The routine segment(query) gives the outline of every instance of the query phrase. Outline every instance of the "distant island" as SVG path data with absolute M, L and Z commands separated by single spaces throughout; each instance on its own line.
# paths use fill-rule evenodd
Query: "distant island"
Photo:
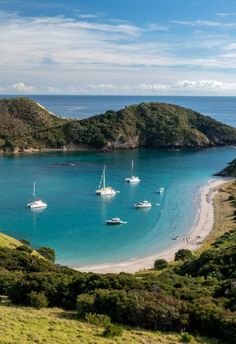
M 0 152 L 11 152 L 38 151 L 48 149 L 62 149 L 66 150 L 79 149 L 96 149 L 106 151 L 121 149 L 129 149 L 141 147 L 152 148 L 183 149 L 201 149 L 218 146 L 236 145 L 236 129 L 192 110 L 175 105 L 160 103 L 143 103 L 126 107 L 118 111 L 109 110 L 105 113 L 81 120 L 67 119 L 56 116 L 35 101 L 25 97 L 10 98 L 0 100 Z

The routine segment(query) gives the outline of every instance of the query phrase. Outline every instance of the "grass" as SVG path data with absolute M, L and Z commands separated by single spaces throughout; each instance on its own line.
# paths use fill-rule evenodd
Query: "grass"
M 235 228 L 235 222 L 233 216 L 235 208 L 232 203 L 229 199 L 230 196 L 236 196 L 236 182 L 230 182 L 226 183 L 218 188 L 219 192 L 214 199 L 215 217 L 213 229 L 204 241 L 202 246 L 196 252 L 201 252 L 209 248 L 210 245 L 216 241 L 216 239 L 225 233 Z
M 0 248 L 4 248 L 15 249 L 20 246 L 23 245 L 21 242 L 16 239 L 9 236 L 5 234 L 1 233 L 0 234 Z M 33 250 L 32 253 L 32 255 L 42 259 L 46 259 L 41 255 L 35 250 Z
M 102 337 L 103 329 L 87 323 L 76 320 L 74 312 L 66 312 L 58 308 L 37 310 L 32 308 L 16 307 L 9 305 L 0 305 L 0 344 L 31 344 L 35 343 L 46 344 L 69 344 L 73 343 L 84 344 L 110 344 L 114 343 L 121 344 L 170 344 L 181 343 L 181 338 L 180 334 L 143 331 L 144 330 L 125 329 L 122 336 L 112 339 L 107 339 Z M 196 337 L 192 343 L 197 344 L 215 344 L 218 342 L 208 339 Z

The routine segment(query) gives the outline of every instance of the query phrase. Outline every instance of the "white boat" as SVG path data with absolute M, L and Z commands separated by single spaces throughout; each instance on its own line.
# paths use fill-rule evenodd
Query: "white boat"
M 134 207 L 137 208 L 151 208 L 152 206 L 151 202 L 145 200 L 145 201 L 135 203 Z
M 141 181 L 139 177 L 135 176 L 134 175 L 134 164 L 132 159 L 131 170 L 131 177 L 126 178 L 125 181 L 131 184 L 135 184 L 140 182 Z
M 161 187 L 157 189 L 157 193 L 164 193 L 165 190 L 164 187 Z
M 112 196 L 116 195 L 119 191 L 114 190 L 112 187 L 108 186 L 106 186 L 106 166 L 104 165 L 103 171 L 99 185 L 99 188 L 95 191 L 96 195 L 105 196 Z
M 111 219 L 106 221 L 106 224 L 109 225 L 114 225 L 127 224 L 127 222 L 122 220 L 119 218 L 113 218 Z
M 36 182 L 34 182 L 33 185 L 33 201 L 28 203 L 27 206 L 32 209 L 40 209 L 45 208 L 47 207 L 47 203 L 44 202 L 40 199 L 36 198 Z

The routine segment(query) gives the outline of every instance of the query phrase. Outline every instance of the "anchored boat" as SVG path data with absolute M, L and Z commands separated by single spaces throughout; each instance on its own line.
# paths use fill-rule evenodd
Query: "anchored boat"
M 131 177 L 126 178 L 125 181 L 131 184 L 136 184 L 140 182 L 142 180 L 139 177 L 135 176 L 134 175 L 134 163 L 132 159 L 131 168 Z
M 36 182 L 34 182 L 33 185 L 33 201 L 28 203 L 27 206 L 32 209 L 40 209 L 45 208 L 47 207 L 47 203 L 43 202 L 42 200 L 37 198 L 36 195 Z
M 96 191 L 96 195 L 105 196 L 112 196 L 116 195 L 119 191 L 114 190 L 112 187 L 108 186 L 106 186 L 106 167 L 104 164 L 103 172 L 100 180 L 99 187 Z

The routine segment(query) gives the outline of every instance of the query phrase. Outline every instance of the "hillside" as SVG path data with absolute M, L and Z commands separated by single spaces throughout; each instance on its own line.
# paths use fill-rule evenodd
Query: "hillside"
M 234 159 L 234 160 L 230 162 L 226 168 L 225 168 L 220 172 L 216 175 L 226 177 L 231 177 L 236 178 L 236 159 Z
M 88 148 L 108 150 L 136 148 L 136 147 L 159 148 L 198 149 L 216 146 L 236 144 L 236 129 L 193 111 L 179 106 L 161 103 L 145 103 L 129 106 L 119 111 L 110 110 L 105 113 L 82 120 L 75 120 L 63 119 L 54 115 L 32 100 L 22 97 L 0 100 L 0 151 L 18 151 L 48 149 L 65 149 Z
M 0 305 L 1 320 L 0 325 L 0 340 L 1 344 L 29 344 L 36 343 L 59 344 L 69 344 L 73 343 L 84 344 L 110 344 L 114 343 L 121 344 L 168 344 L 183 343 L 180 334 L 157 332 L 129 329 L 125 329 L 121 337 L 107 338 L 102 336 L 103 330 L 101 327 L 95 326 L 85 322 L 77 321 L 75 312 L 66 312 L 58 308 L 37 310 L 36 309 L 23 307 L 22 308 L 4 305 Z M 216 341 L 204 338 L 195 337 L 193 344 L 216 344 Z

